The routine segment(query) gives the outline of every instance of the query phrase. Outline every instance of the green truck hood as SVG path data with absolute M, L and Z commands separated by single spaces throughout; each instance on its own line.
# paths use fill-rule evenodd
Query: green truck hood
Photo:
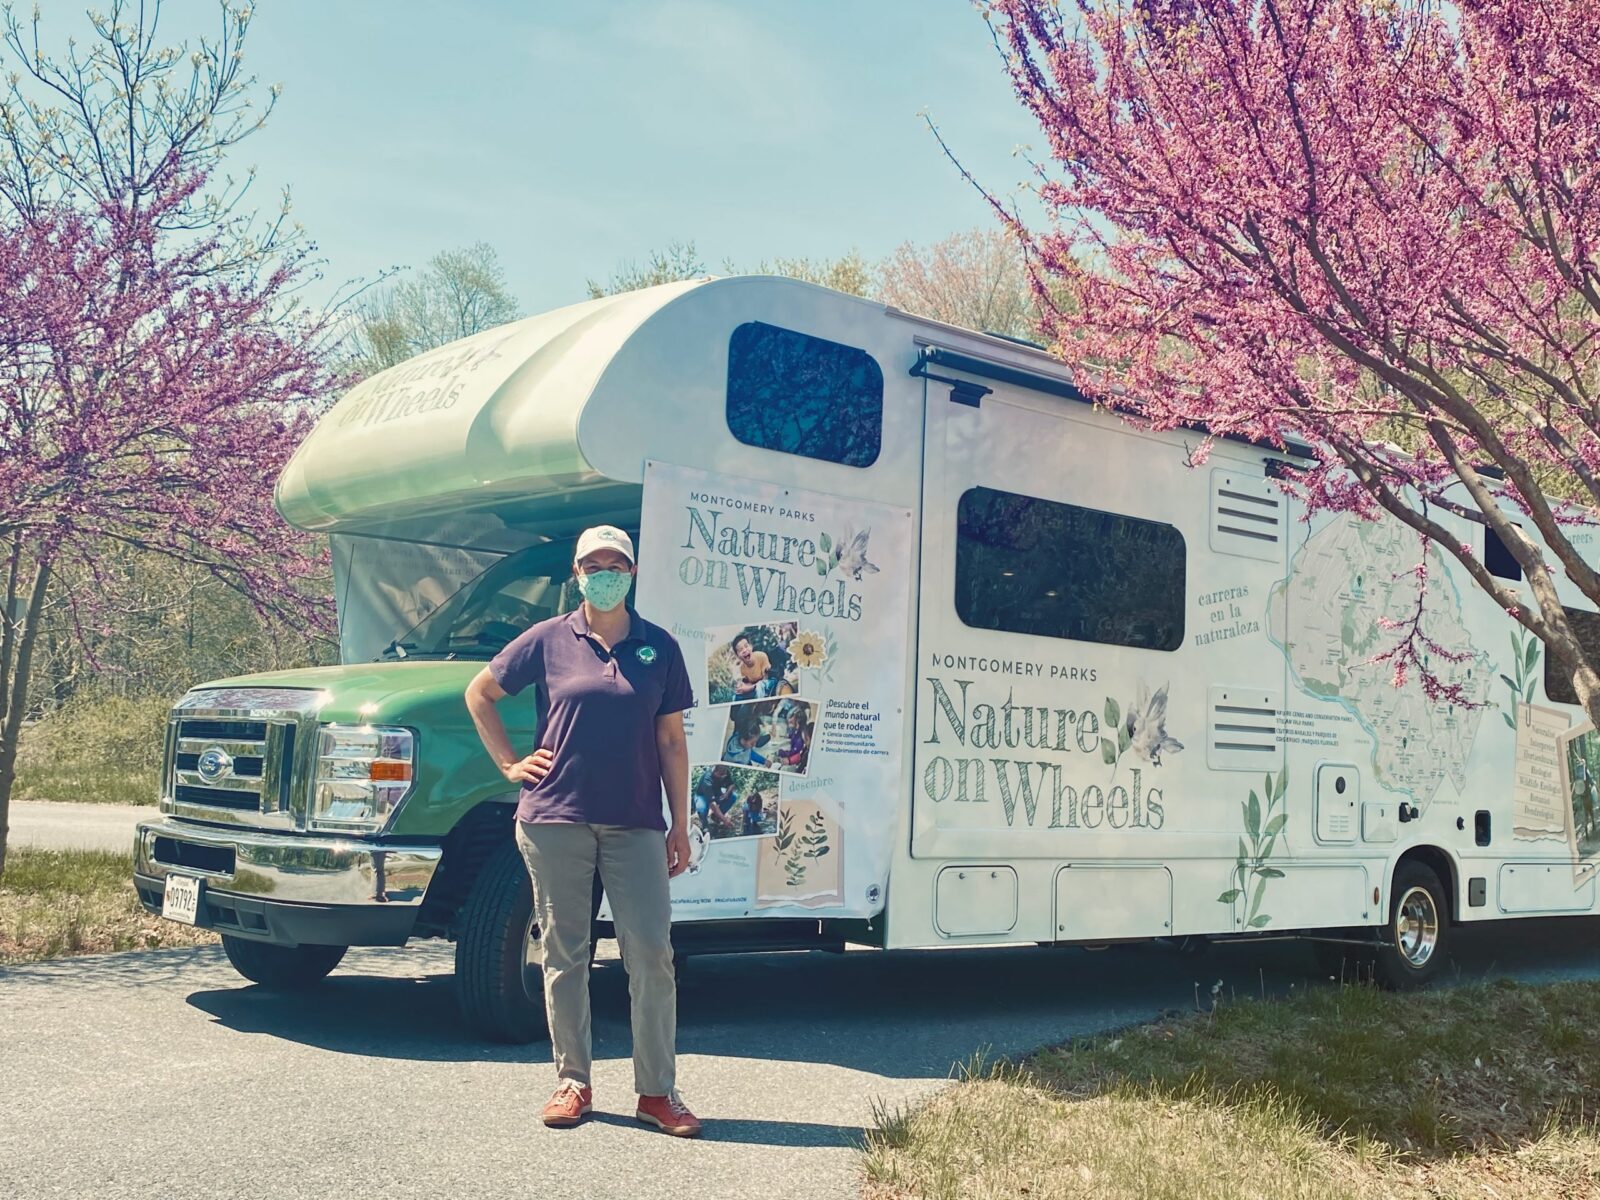
M 413 660 L 302 668 L 253 674 L 205 683 L 199 688 L 260 686 L 306 688 L 328 692 L 329 699 L 321 711 L 322 720 L 404 724 L 397 715 L 446 697 L 461 705 L 462 717 L 466 718 L 463 696 L 467 684 L 485 664 L 480 661 Z
M 486 665 L 480 661 L 415 660 L 304 668 L 246 675 L 197 685 L 195 690 L 218 687 L 279 687 L 315 689 L 328 695 L 318 714 L 324 722 L 406 725 L 417 732 L 416 786 L 388 833 L 407 836 L 443 837 L 467 811 L 483 801 L 513 801 L 517 788 L 505 780 L 484 750 L 465 704 L 464 693 L 469 681 Z M 498 707 L 517 750 L 532 752 L 535 726 L 532 688 L 520 695 L 502 701 Z

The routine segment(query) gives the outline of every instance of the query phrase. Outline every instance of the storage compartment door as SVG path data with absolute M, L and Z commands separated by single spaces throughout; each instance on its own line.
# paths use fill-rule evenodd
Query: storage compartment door
M 1499 908 L 1502 913 L 1525 915 L 1590 911 L 1595 904 L 1595 883 L 1592 871 L 1569 862 L 1513 863 L 1502 865 L 1499 874 Z M 1575 882 L 1580 871 L 1583 875 L 1582 882 Z
M 935 900 L 935 926 L 946 937 L 996 936 L 1007 933 L 1016 926 L 1018 911 L 1018 880 L 1015 870 L 1008 866 L 967 865 L 947 867 L 937 877 Z
M 1365 869 L 1361 865 L 1327 864 L 1283 864 L 1281 877 L 1249 878 L 1241 882 L 1236 872 L 1234 886 L 1242 891 L 1234 906 L 1234 929 L 1240 932 L 1272 932 L 1372 924 L 1384 919 L 1372 902 L 1372 887 Z
M 1168 936 L 1172 929 L 1172 877 L 1167 867 L 1147 865 L 1070 865 L 1060 868 L 1056 877 L 1055 923 L 1057 941 L 1094 941 Z

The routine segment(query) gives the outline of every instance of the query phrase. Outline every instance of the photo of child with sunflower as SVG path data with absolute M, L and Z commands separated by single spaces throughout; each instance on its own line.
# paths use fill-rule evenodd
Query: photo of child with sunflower
M 764 766 L 780 773 L 804 775 L 808 768 L 818 709 L 817 702 L 786 697 L 773 699 L 742 702 L 730 706 L 723 734 L 722 762 L 727 764 Z
M 831 669 L 832 637 L 800 626 L 795 621 L 732 626 L 708 630 L 708 704 L 717 705 L 775 697 L 794 696 L 803 690 L 801 671 L 815 672 L 814 678 L 826 678 Z

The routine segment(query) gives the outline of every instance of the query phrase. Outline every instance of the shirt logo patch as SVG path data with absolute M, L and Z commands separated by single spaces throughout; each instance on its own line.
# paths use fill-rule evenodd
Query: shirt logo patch
M 645 645 L 638 648 L 636 652 L 637 659 L 642 663 L 648 665 L 653 663 L 658 658 L 658 652 L 653 646 Z

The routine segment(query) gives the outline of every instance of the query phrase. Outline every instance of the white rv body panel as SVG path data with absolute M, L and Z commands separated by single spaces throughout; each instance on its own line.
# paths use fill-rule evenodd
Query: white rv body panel
M 495 363 L 494 388 L 473 401 L 470 430 L 434 430 L 494 470 L 451 468 L 443 483 L 495 501 L 529 481 L 572 481 L 613 505 L 644 481 L 649 460 L 911 510 L 918 530 L 911 568 L 915 599 L 905 615 L 899 788 L 885 895 L 868 923 L 887 946 L 1076 941 L 1347 928 L 1385 922 L 1396 863 L 1416 852 L 1444 875 L 1459 920 L 1596 911 L 1591 828 L 1580 833 L 1552 746 L 1583 714 L 1546 696 L 1543 654 L 1448 557 L 1431 551 L 1425 630 L 1454 656 L 1435 665 L 1470 696 L 1466 707 L 1428 698 L 1416 677 L 1395 688 L 1392 666 L 1373 660 L 1393 638 L 1384 622 L 1404 618 L 1422 548 L 1398 522 L 1322 513 L 1309 520 L 1268 478 L 1283 453 L 1220 440 L 1202 465 L 1190 465 L 1200 434 L 1144 431 L 1061 393 L 1071 379 L 1047 354 L 790 280 L 751 277 L 672 287 L 582 320 L 531 326 L 538 369 Z M 868 466 L 850 466 L 746 444 L 728 428 L 729 344 L 735 329 L 754 321 L 867 352 L 883 375 L 882 449 Z M 1008 554 L 1019 568 L 1059 570 L 1064 594 L 1083 580 L 1151 570 L 1153 583 L 1116 611 L 1062 615 L 1060 636 L 1014 627 L 1057 618 L 1042 596 L 1010 613 L 982 606 L 1007 588 L 972 572 L 1005 573 Z M 1014 502 L 1051 507 L 1041 530 L 1085 530 L 1104 519 L 1117 544 L 1078 574 L 1050 541 L 978 542 L 961 525 L 966 496 L 972 524 Z M 319 528 L 348 528 L 309 461 L 282 488 Z M 533 531 L 538 510 L 482 504 L 482 519 Z M 597 511 L 552 495 L 553 528 L 568 529 Z M 1457 536 L 1482 554 L 1484 526 L 1446 515 Z M 1150 566 L 1181 543 L 1177 584 Z M 389 486 L 383 497 L 399 513 L 420 512 Z M 561 360 L 565 338 L 583 355 L 576 367 Z M 1589 609 L 1569 583 L 1557 580 L 1570 605 Z

